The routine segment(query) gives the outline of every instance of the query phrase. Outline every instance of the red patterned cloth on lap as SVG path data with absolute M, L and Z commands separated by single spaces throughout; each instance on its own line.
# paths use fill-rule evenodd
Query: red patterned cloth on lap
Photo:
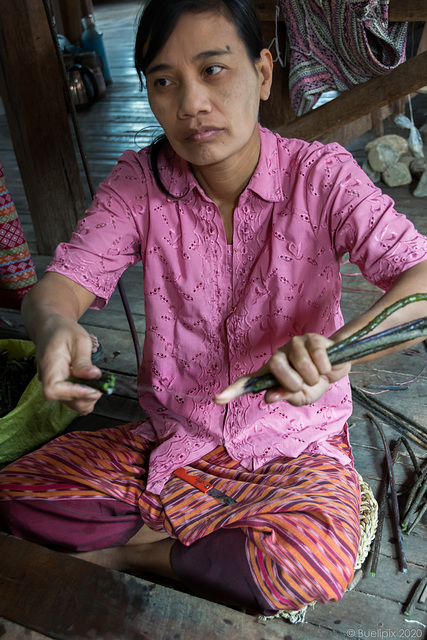
M 12 198 L 6 187 L 5 182 L 3 168 L 0 162 L 0 307 L 12 309 L 20 309 L 23 298 L 28 291 L 37 281 L 35 269 L 21 224 Z
M 279 457 L 254 471 L 249 471 L 233 460 L 222 445 L 186 468 L 189 473 L 201 477 L 237 501 L 235 505 L 226 505 L 172 474 L 159 496 L 146 490 L 148 460 L 155 444 L 139 437 L 135 423 L 93 432 L 74 432 L 62 436 L 6 467 L 0 474 L 0 529 L 22 538 L 60 550 L 83 551 L 124 544 L 144 522 L 155 531 L 165 531 L 178 541 L 178 574 L 198 592 L 218 591 L 195 558 L 192 545 L 206 541 L 201 555 L 209 556 L 210 535 L 223 531 L 241 531 L 244 548 L 239 550 L 240 565 L 248 567 L 245 580 L 251 583 L 264 612 L 299 609 L 313 601 L 327 602 L 340 600 L 352 576 L 360 538 L 360 492 L 356 473 L 352 464 L 344 466 L 331 456 L 304 453 L 296 458 Z M 346 429 L 345 431 L 328 439 L 331 447 L 351 455 Z M 215 573 L 226 576 L 229 553 L 217 558 L 214 553 Z

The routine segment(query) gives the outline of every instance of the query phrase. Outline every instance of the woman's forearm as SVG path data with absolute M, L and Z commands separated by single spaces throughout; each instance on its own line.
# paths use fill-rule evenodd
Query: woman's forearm
M 379 314 L 395 302 L 413 294 L 420 293 L 427 293 L 427 260 L 405 271 L 398 279 L 393 287 L 385 294 L 369 309 L 365 312 L 351 320 L 335 333 L 331 338 L 334 342 L 338 342 L 348 337 L 365 326 Z M 382 331 L 427 315 L 427 301 L 421 301 L 409 304 L 396 311 L 382 322 L 374 332 Z M 373 359 L 402 348 L 401 345 L 389 350 L 363 358 L 363 360 L 368 360 Z M 413 341 L 414 344 L 423 338 Z
M 29 292 L 24 298 L 21 311 L 22 318 L 32 340 L 37 344 L 37 336 L 48 327 L 55 316 L 61 316 L 77 322 L 96 297 L 79 285 L 64 276 L 48 271 L 44 276 Z

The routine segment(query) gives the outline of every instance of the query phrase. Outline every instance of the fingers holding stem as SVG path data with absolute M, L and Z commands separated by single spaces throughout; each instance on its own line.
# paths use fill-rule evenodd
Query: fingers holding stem
M 251 376 L 244 376 L 218 394 L 215 398 L 216 404 L 225 404 L 248 392 L 258 393 L 256 386 L 257 377 L 269 372 L 272 388 L 267 391 L 264 398 L 267 403 L 285 400 L 298 406 L 315 401 L 327 390 L 331 381 L 332 366 L 327 355 L 327 347 L 334 343 L 330 340 L 318 334 L 308 334 L 293 338 L 285 347 L 275 352 L 263 368 Z M 267 387 L 263 386 L 262 391 Z

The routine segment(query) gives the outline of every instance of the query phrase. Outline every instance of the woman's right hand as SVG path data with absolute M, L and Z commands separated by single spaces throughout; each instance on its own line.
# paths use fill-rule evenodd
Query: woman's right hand
M 92 352 L 92 341 L 89 335 L 82 326 L 72 319 L 61 316 L 52 316 L 45 325 L 43 331 L 38 333 L 37 354 L 38 376 L 42 383 L 44 396 L 49 401 L 56 400 L 61 401 L 81 415 L 85 415 L 93 411 L 95 405 L 101 396 L 101 392 L 84 385 L 70 382 L 68 378 L 72 376 L 85 379 L 95 379 L 100 377 L 101 373 L 100 369 L 92 364 L 91 358 Z
M 95 299 L 94 295 L 65 276 L 48 271 L 43 277 L 29 292 L 24 298 L 21 311 L 24 322 L 36 346 L 38 373 L 46 400 L 56 400 L 64 403 L 74 410 L 83 415 L 90 413 L 101 396 L 101 392 L 86 386 L 69 382 L 71 376 L 89 379 L 100 378 L 101 371 L 91 363 L 92 341 L 86 330 L 79 324 L 78 320 Z

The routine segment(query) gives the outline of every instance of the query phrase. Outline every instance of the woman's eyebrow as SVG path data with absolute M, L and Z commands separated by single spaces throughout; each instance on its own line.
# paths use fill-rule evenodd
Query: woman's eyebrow
M 231 48 L 227 46 L 227 49 L 219 49 L 209 50 L 203 51 L 195 55 L 192 60 L 193 62 L 197 62 L 204 59 L 232 54 Z M 158 72 L 165 71 L 172 69 L 172 65 L 165 63 L 159 63 L 159 64 L 151 66 L 150 65 L 146 71 L 146 76 L 150 74 Z
M 194 56 L 193 61 L 198 61 L 201 59 L 226 55 L 230 55 L 232 53 L 231 49 L 228 45 L 225 49 L 221 49 L 209 50 L 203 51 L 198 54 Z

